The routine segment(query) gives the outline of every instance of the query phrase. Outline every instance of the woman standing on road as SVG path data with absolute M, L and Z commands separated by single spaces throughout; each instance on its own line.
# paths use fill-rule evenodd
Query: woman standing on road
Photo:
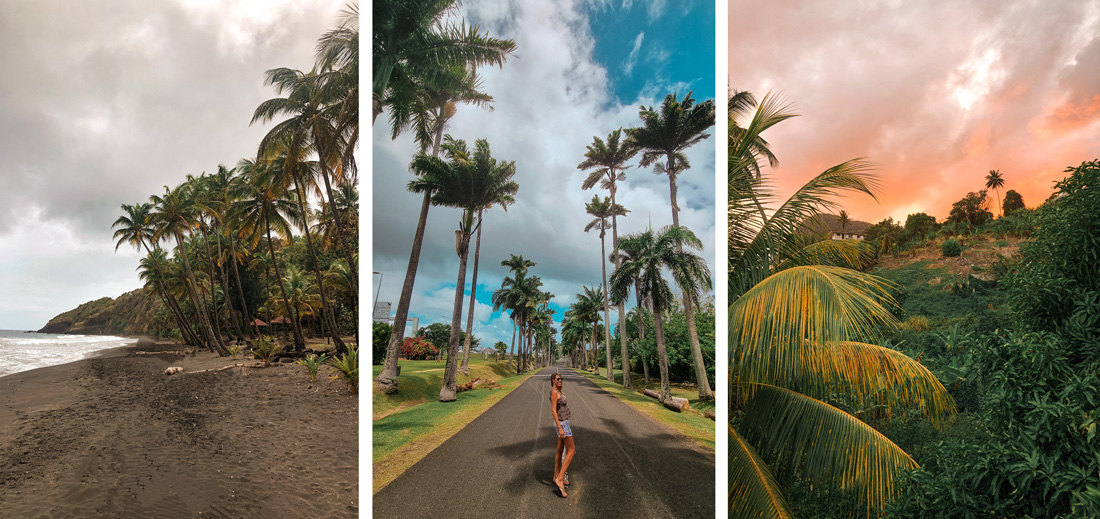
M 562 390 L 562 376 L 558 373 L 553 373 L 550 378 L 552 389 L 550 397 L 551 403 L 551 411 L 555 424 L 558 436 L 557 447 L 555 456 L 554 481 L 558 488 L 562 498 L 567 497 L 564 487 L 565 483 L 564 479 L 566 471 L 575 454 L 575 449 L 573 437 L 569 422 L 571 414 Z M 562 459 L 563 451 L 566 456 Z

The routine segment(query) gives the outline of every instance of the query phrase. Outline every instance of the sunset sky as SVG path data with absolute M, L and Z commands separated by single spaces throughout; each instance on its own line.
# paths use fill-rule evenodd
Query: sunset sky
M 1012 188 L 1021 194 L 1028 208 L 1045 201 L 1066 168 L 1100 157 L 1100 1 L 1007 2 L 850 2 L 794 1 L 779 5 L 760 2 L 734 2 L 729 9 L 729 87 L 754 93 L 758 99 L 768 92 L 780 93 L 801 116 L 778 125 L 764 134 L 781 163 L 774 175 L 785 195 L 824 169 L 856 156 L 872 160 L 884 183 L 878 203 L 863 195 L 840 201 L 853 219 L 876 223 L 888 216 L 903 222 L 908 213 L 927 212 L 943 222 L 955 201 L 984 187 L 987 172 L 998 169 L 1006 182 L 999 195 Z

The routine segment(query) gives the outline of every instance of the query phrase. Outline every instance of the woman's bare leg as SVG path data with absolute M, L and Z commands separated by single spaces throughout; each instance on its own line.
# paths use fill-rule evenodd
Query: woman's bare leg
M 554 482 L 560 487 L 564 487 L 564 475 L 568 468 L 575 454 L 575 447 L 573 437 L 564 437 L 565 451 L 565 457 L 561 464 L 559 471 L 555 475 Z
M 557 441 L 557 445 L 556 452 L 554 460 L 554 469 L 553 476 L 555 480 L 560 468 L 564 447 L 564 438 L 558 437 Z

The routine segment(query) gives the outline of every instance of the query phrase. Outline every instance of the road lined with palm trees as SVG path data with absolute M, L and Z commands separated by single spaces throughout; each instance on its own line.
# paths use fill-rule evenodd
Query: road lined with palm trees
M 622 516 L 641 518 L 691 517 L 714 518 L 714 454 L 618 400 L 583 377 L 560 364 L 541 370 L 373 496 L 374 517 L 573 517 Z M 569 470 L 568 498 L 560 498 L 551 480 L 557 436 L 549 409 L 550 373 L 562 372 L 577 451 Z

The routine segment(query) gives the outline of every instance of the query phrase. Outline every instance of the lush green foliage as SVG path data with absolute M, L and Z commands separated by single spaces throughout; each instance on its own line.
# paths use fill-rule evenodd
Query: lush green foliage
M 1005 197 L 1003 201 L 1003 214 L 1006 216 L 1017 210 L 1025 208 L 1024 200 L 1020 194 L 1014 190 L 1009 189 L 1005 194 Z
M 1100 254 L 1097 216 L 1100 212 L 1100 162 L 1092 161 L 1066 171 L 1071 175 L 1056 185 L 1059 192 L 1038 210 L 1034 241 L 1020 250 L 1023 257 L 1018 268 L 1002 278 L 1013 310 L 1014 332 L 995 331 L 978 337 L 958 328 L 940 338 L 947 347 L 929 356 L 940 357 L 938 375 L 946 382 L 960 388 L 971 388 L 976 394 L 973 417 L 952 429 L 964 434 L 952 434 L 938 442 L 926 441 L 919 457 L 924 467 L 902 477 L 899 483 L 907 491 L 887 509 L 886 517 L 1100 517 L 1100 438 L 1097 434 L 1100 409 L 1100 268 L 1095 260 Z M 1015 210 L 1009 218 L 1026 210 Z
M 409 337 L 404 339 L 401 351 L 401 355 L 411 360 L 425 360 L 435 357 L 439 352 L 439 348 L 423 337 Z
M 393 327 L 388 322 L 375 321 L 372 325 L 372 364 L 382 364 L 386 355 L 388 343 L 389 342 Z
M 955 257 L 961 255 L 963 248 L 959 241 L 952 239 L 946 239 L 941 246 L 941 251 L 944 256 L 949 257 Z
M 958 223 L 963 223 L 973 226 L 979 226 L 993 219 L 993 215 L 988 209 L 988 198 L 986 190 L 982 190 L 976 193 L 970 192 L 962 199 L 954 203 L 949 216 L 948 221 Z
M 329 365 L 336 370 L 336 374 L 331 379 L 339 379 L 345 382 L 353 393 L 358 393 L 358 353 L 355 344 L 349 344 L 347 353 L 338 357 L 334 357 L 328 360 Z
M 1033 234 L 1033 242 L 1021 249 L 1023 259 L 1018 272 L 1009 277 L 1015 307 L 1023 323 L 1036 330 L 1057 331 L 1078 342 L 1088 342 L 1100 332 L 1100 216 L 1100 161 L 1092 161 L 1067 170 L 1070 176 L 1056 184 L 1056 197 L 1041 208 L 1039 229 Z

